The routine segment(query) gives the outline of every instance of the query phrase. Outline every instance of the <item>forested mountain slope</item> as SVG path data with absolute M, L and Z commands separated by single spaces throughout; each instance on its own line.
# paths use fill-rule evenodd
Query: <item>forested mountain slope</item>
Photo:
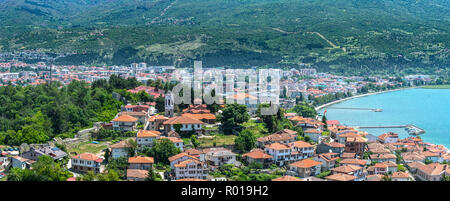
M 58 63 L 115 64 L 125 64 L 143 61 L 153 64 L 173 64 L 179 66 L 190 65 L 194 59 L 202 59 L 205 66 L 229 66 L 238 67 L 261 66 L 284 66 L 295 67 L 302 63 L 324 70 L 347 72 L 387 71 L 428 72 L 449 67 L 450 15 L 450 0 L 336 0 L 153 0 L 0 0 L 0 47 L 2 51 L 11 50 L 27 50 L 38 49 L 51 52 L 74 52 L 78 54 L 57 60 Z

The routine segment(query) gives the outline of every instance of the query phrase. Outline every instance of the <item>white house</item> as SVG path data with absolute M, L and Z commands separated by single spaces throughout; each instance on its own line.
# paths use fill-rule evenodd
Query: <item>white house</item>
M 93 154 L 87 153 L 82 153 L 71 158 L 71 166 L 73 170 L 81 172 L 85 172 L 92 171 L 96 173 L 100 173 L 103 172 L 103 167 L 101 164 L 103 160 L 97 156 Z
M 186 132 L 190 131 L 194 131 L 201 134 L 202 128 L 203 130 L 202 125 L 205 123 L 201 121 L 187 116 L 177 116 L 175 117 L 169 118 L 168 120 L 163 123 L 165 130 L 166 133 L 171 132 L 169 131 L 175 130 L 175 125 L 181 125 L 180 131 L 186 131 Z
M 131 131 L 135 130 L 137 125 L 138 119 L 129 115 L 124 114 L 124 115 L 119 116 L 112 120 L 114 130 L 125 131 Z
M 28 159 L 18 156 L 13 156 L 12 158 L 11 156 L 12 166 L 14 168 L 26 169 L 30 168 L 33 163 L 36 162 L 36 161 Z
M 110 146 L 111 152 L 111 157 L 113 158 L 128 157 L 129 155 L 129 150 L 130 146 L 127 142 L 127 141 L 124 140 L 120 142 L 112 145 Z
M 208 167 L 206 163 L 204 163 L 197 159 L 188 159 L 187 160 L 174 164 L 175 180 L 190 178 L 197 179 L 207 179 L 208 173 Z
M 181 138 L 173 137 L 168 137 L 162 136 L 164 137 L 160 137 L 160 139 L 167 139 L 171 141 L 174 145 L 176 147 L 182 151 L 184 151 L 184 142 Z
M 139 149 L 141 150 L 147 147 L 148 148 L 152 148 L 155 143 L 155 141 L 159 138 L 161 134 L 159 131 L 154 130 L 148 131 L 150 130 L 139 130 L 136 137 L 136 141 Z
M 234 153 L 230 150 L 223 148 L 211 148 L 204 150 L 205 154 L 205 160 L 208 164 L 216 166 L 221 166 L 225 164 L 235 164 L 236 162 L 236 154 Z

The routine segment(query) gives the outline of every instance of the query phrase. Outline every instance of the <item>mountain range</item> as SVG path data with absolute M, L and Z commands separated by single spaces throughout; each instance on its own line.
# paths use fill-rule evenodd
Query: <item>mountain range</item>
M 206 67 L 241 67 L 264 66 L 298 67 L 307 66 L 326 71 L 362 73 L 372 72 L 385 73 L 393 72 L 420 73 L 434 72 L 449 68 L 450 14 L 450 0 L 273 0 L 17 0 L 0 0 L 0 51 L 12 51 L 35 50 L 56 53 L 76 53 L 54 61 L 61 64 L 128 64 L 132 62 L 146 62 L 152 65 L 165 65 L 188 66 L 195 60 L 202 60 Z

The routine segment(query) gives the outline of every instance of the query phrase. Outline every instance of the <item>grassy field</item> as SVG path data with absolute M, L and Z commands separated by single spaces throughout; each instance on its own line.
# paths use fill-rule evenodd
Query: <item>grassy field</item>
M 247 122 L 242 124 L 243 127 L 250 130 L 254 133 L 256 138 L 267 136 L 265 135 L 269 134 L 267 129 L 264 125 L 264 123 L 256 123 L 256 121 L 254 120 L 250 120 Z
M 235 135 L 229 135 L 217 134 L 211 139 L 203 138 L 197 140 L 200 142 L 200 147 L 212 147 L 214 144 L 215 141 L 217 147 L 218 146 L 229 145 L 233 144 L 236 137 Z
M 68 147 L 68 152 L 75 152 L 79 154 L 82 153 L 91 153 L 95 154 L 99 153 L 103 150 L 107 148 L 110 143 L 106 142 L 101 142 L 98 144 L 94 144 L 90 141 L 88 142 L 82 142 L 78 144 L 74 145 L 69 148 Z
M 422 86 L 421 88 L 428 89 L 450 89 L 450 85 L 430 85 L 426 86 Z

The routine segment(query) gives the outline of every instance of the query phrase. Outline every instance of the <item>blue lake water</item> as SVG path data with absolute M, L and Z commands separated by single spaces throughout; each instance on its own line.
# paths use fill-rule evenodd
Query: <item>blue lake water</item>
M 443 145 L 450 149 L 450 89 L 426 89 L 416 88 L 384 93 L 357 98 L 346 101 L 330 106 L 331 107 L 377 108 L 383 109 L 383 112 L 376 112 L 365 110 L 327 109 L 326 116 L 328 120 L 339 120 L 342 124 L 350 126 L 377 126 L 400 125 L 413 124 L 423 129 L 427 132 L 420 137 L 426 142 Z M 377 136 L 390 131 L 398 133 L 400 138 L 404 138 L 410 136 L 403 128 L 371 128 L 367 129 L 360 129 Z M 323 115 L 324 108 L 318 112 Z

